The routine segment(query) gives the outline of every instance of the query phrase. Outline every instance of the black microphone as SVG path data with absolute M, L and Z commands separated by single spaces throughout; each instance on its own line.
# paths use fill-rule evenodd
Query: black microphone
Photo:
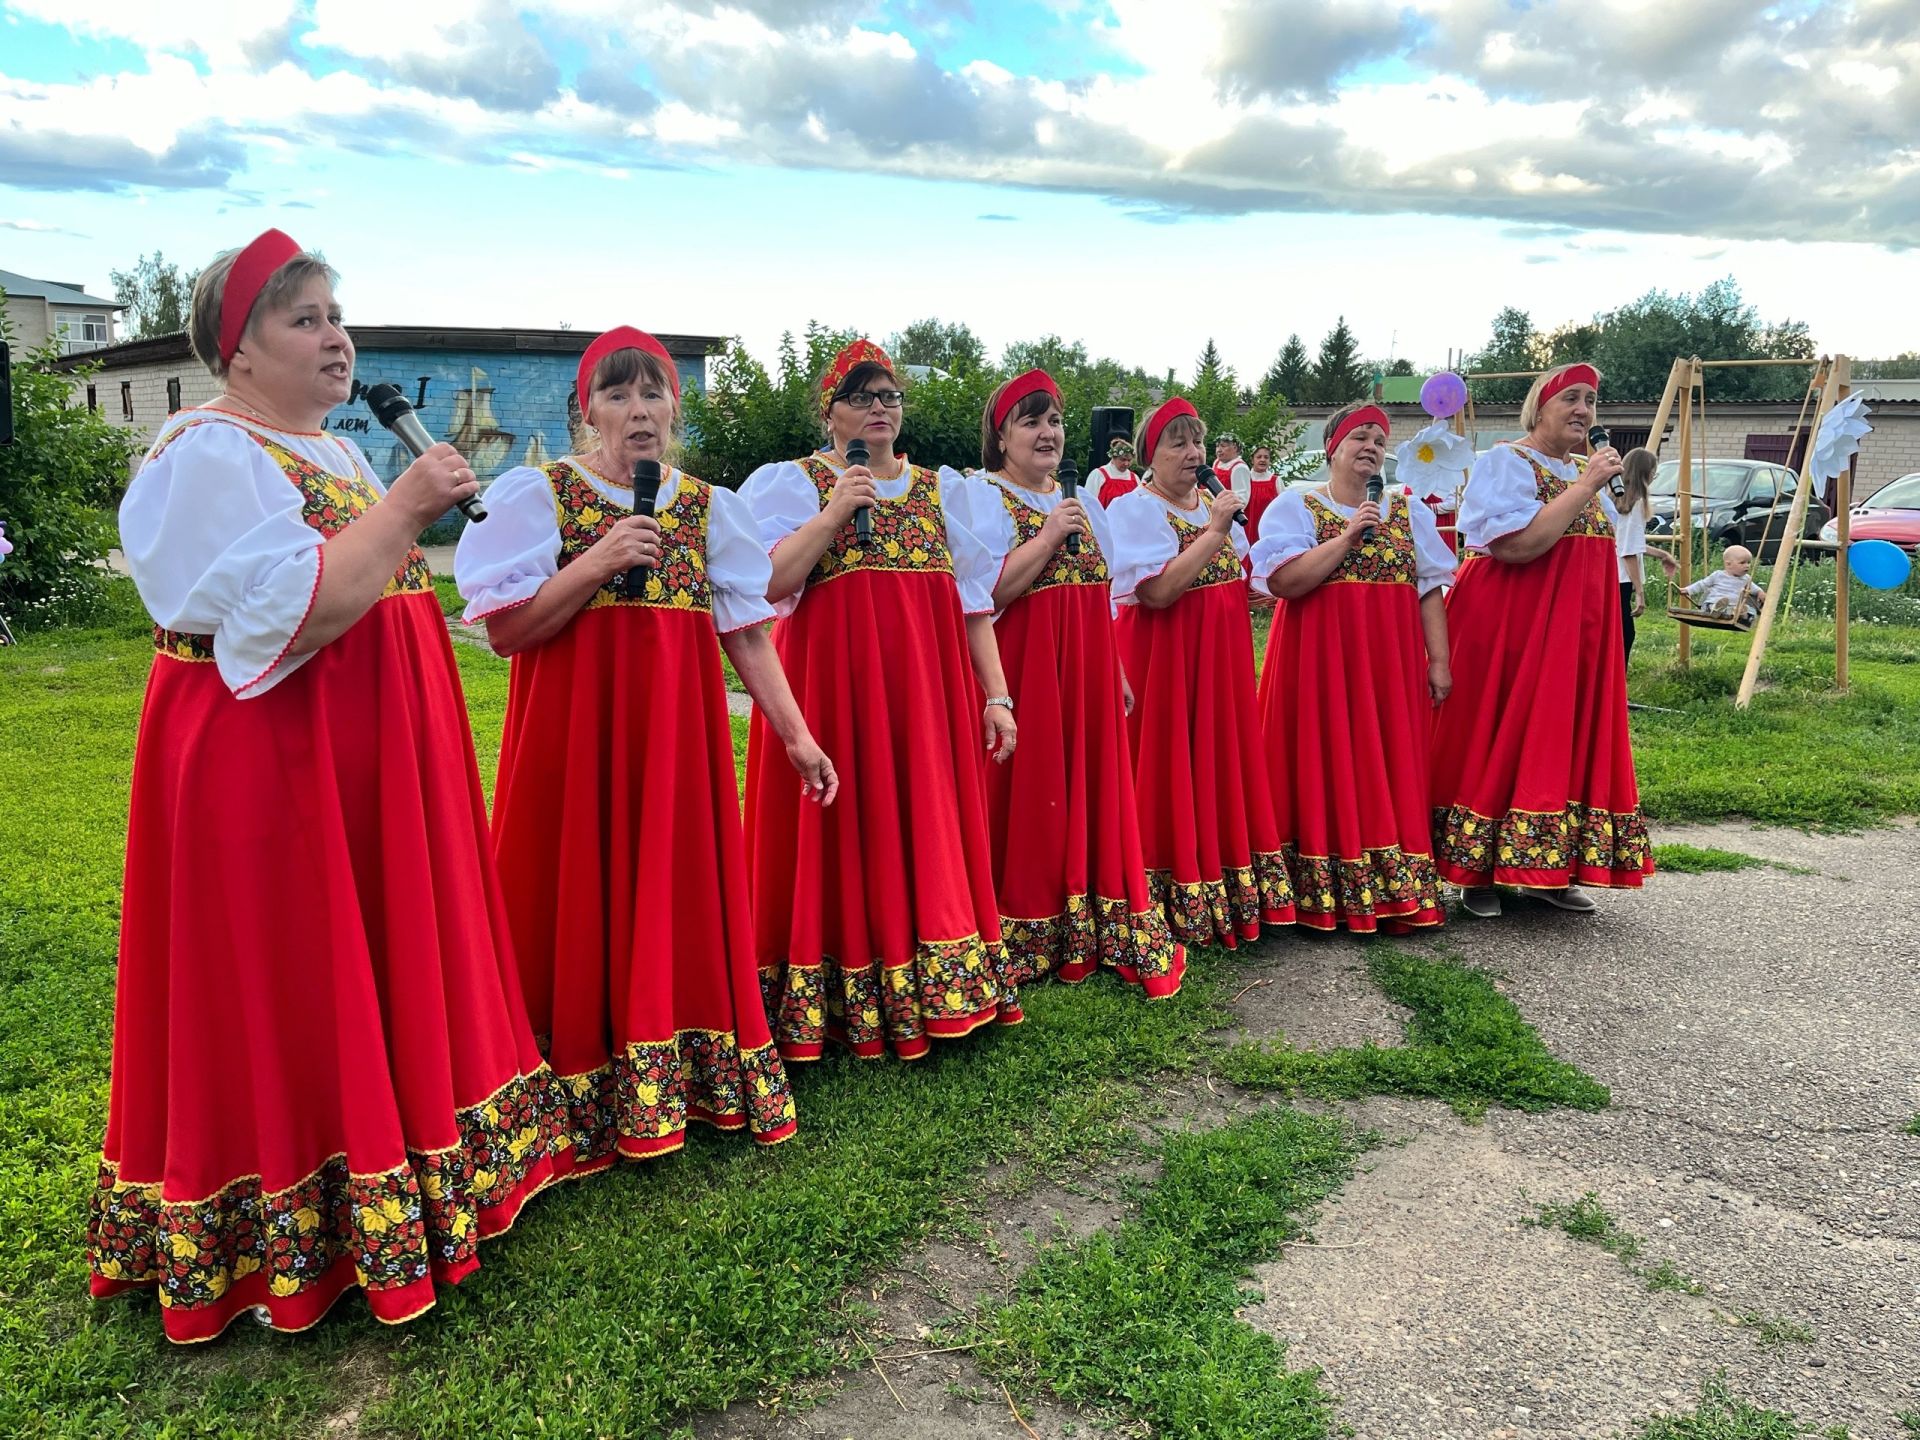
M 1211 496 L 1219 496 L 1224 488 L 1210 467 L 1202 461 L 1197 471 L 1198 484 Z M 1234 518 L 1235 522 L 1244 528 L 1248 522 L 1244 508 L 1237 508 Z
M 1382 470 L 1377 470 L 1367 481 L 1365 487 L 1365 500 L 1378 505 L 1384 496 L 1384 475 Z M 1370 524 L 1362 528 L 1360 539 L 1365 541 L 1371 538 L 1374 526 Z
M 863 547 L 871 543 L 872 535 L 872 520 L 870 506 L 864 504 L 857 508 L 854 519 L 857 542 Z M 848 467 L 865 466 L 869 463 L 870 453 L 867 445 L 863 440 L 856 438 L 846 443 L 845 452 Z
M 363 393 L 363 398 L 379 423 L 393 433 L 417 460 L 436 443 L 418 419 L 414 409 L 395 385 L 384 383 L 367 388 Z M 477 494 L 455 502 L 458 509 L 470 521 L 476 523 L 484 521 L 488 513 Z
M 635 462 L 632 470 L 633 514 L 653 516 L 662 476 L 661 466 L 657 460 L 641 459 Z M 645 581 L 650 573 L 650 566 L 638 565 L 628 570 L 626 578 L 626 593 L 631 599 L 644 596 Z
M 1587 437 L 1590 455 L 1610 444 L 1610 435 L 1605 427 L 1596 424 L 1589 429 Z M 1609 488 L 1612 495 L 1616 500 L 1624 499 L 1625 493 L 1624 473 L 1618 473 L 1609 480 Z
M 1075 499 L 1079 483 L 1079 471 L 1070 457 L 1063 457 L 1057 469 L 1056 476 L 1064 500 Z M 1082 548 L 1080 534 L 1075 532 L 1069 534 L 1065 542 L 1065 548 L 1069 554 L 1079 554 Z

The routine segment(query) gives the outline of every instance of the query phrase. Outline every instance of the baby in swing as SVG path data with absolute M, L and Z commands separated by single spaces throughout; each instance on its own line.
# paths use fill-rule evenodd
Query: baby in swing
M 1683 591 L 1700 611 L 1719 618 L 1743 621 L 1759 611 L 1762 597 L 1760 589 L 1749 577 L 1753 561 L 1753 553 L 1744 546 L 1732 545 L 1724 551 L 1722 568 L 1685 587 Z

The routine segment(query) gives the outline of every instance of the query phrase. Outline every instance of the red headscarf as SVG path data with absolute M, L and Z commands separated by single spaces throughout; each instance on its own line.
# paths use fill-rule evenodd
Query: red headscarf
M 884 367 L 890 374 L 895 373 L 893 362 L 882 348 L 870 340 L 860 338 L 851 342 L 838 353 L 820 381 L 820 397 L 822 414 L 829 411 L 839 385 L 860 365 L 870 363 Z
M 1326 452 L 1330 456 L 1350 433 L 1364 425 L 1371 424 L 1378 425 L 1384 432 L 1391 433 L 1391 422 L 1386 413 L 1377 406 L 1366 406 L 1345 417 L 1335 429 L 1326 446 Z
M 219 346 L 222 363 L 230 362 L 238 348 L 247 322 L 261 291 L 275 272 L 302 252 L 298 243 L 279 229 L 268 229 L 247 245 L 235 260 L 222 291 Z
M 1044 369 L 1034 368 L 1006 383 L 994 405 L 992 418 L 994 428 L 998 429 L 1019 402 L 1035 393 L 1043 392 L 1051 396 L 1056 406 L 1062 405 L 1061 394 L 1055 381 Z
M 1198 413 L 1192 404 L 1183 397 L 1174 397 L 1164 402 L 1152 412 L 1147 421 L 1143 434 L 1144 460 L 1150 466 L 1160 436 L 1167 424 L 1177 417 L 1186 416 L 1198 419 Z
M 618 326 L 604 333 L 590 343 L 582 357 L 576 372 L 576 390 L 583 420 L 587 415 L 592 375 L 600 361 L 610 355 L 626 349 L 637 349 L 654 355 L 664 363 L 669 376 L 674 400 L 678 402 L 680 395 L 679 377 L 676 364 L 665 346 L 654 336 L 630 326 Z
M 1587 385 L 1597 390 L 1601 379 L 1594 367 L 1585 363 L 1571 364 L 1549 374 L 1543 383 L 1538 402 L 1543 404 L 1555 395 L 1566 389 L 1576 385 Z

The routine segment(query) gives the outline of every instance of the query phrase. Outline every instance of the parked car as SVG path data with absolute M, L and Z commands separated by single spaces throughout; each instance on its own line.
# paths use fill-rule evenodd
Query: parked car
M 1851 540 L 1883 539 L 1920 553 L 1920 471 L 1891 482 L 1852 510 L 1849 532 Z M 1836 517 L 1827 521 L 1820 531 L 1820 538 L 1830 542 L 1838 540 L 1838 521 Z
M 1326 484 L 1329 474 L 1325 452 L 1322 448 L 1301 454 L 1301 463 L 1312 460 L 1313 468 L 1300 477 L 1288 483 L 1286 488 L 1290 490 L 1308 490 Z M 1385 482 L 1390 485 L 1394 482 L 1397 469 L 1397 457 L 1391 450 L 1384 457 L 1383 474 Z M 1288 457 L 1289 464 L 1293 457 Z
M 1796 472 L 1783 466 L 1757 460 L 1709 458 L 1695 461 L 1691 489 L 1692 522 L 1715 545 L 1744 545 L 1765 563 L 1777 558 L 1800 480 Z M 1658 465 L 1650 489 L 1649 535 L 1672 535 L 1675 529 L 1681 468 L 1679 460 L 1667 460 Z M 1804 539 L 1818 539 L 1831 513 L 1817 495 L 1809 495 L 1801 534 Z

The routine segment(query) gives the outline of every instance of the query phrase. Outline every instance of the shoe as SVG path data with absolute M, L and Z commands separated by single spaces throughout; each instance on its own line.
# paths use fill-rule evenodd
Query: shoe
M 1475 887 L 1461 889 L 1462 904 L 1467 913 L 1482 918 L 1499 918 L 1502 913 L 1502 903 L 1498 890 L 1492 887 Z
M 1541 900 L 1556 908 L 1577 913 L 1593 913 L 1596 908 L 1594 900 L 1581 888 L 1571 885 L 1559 890 L 1546 889 L 1535 892 Z

